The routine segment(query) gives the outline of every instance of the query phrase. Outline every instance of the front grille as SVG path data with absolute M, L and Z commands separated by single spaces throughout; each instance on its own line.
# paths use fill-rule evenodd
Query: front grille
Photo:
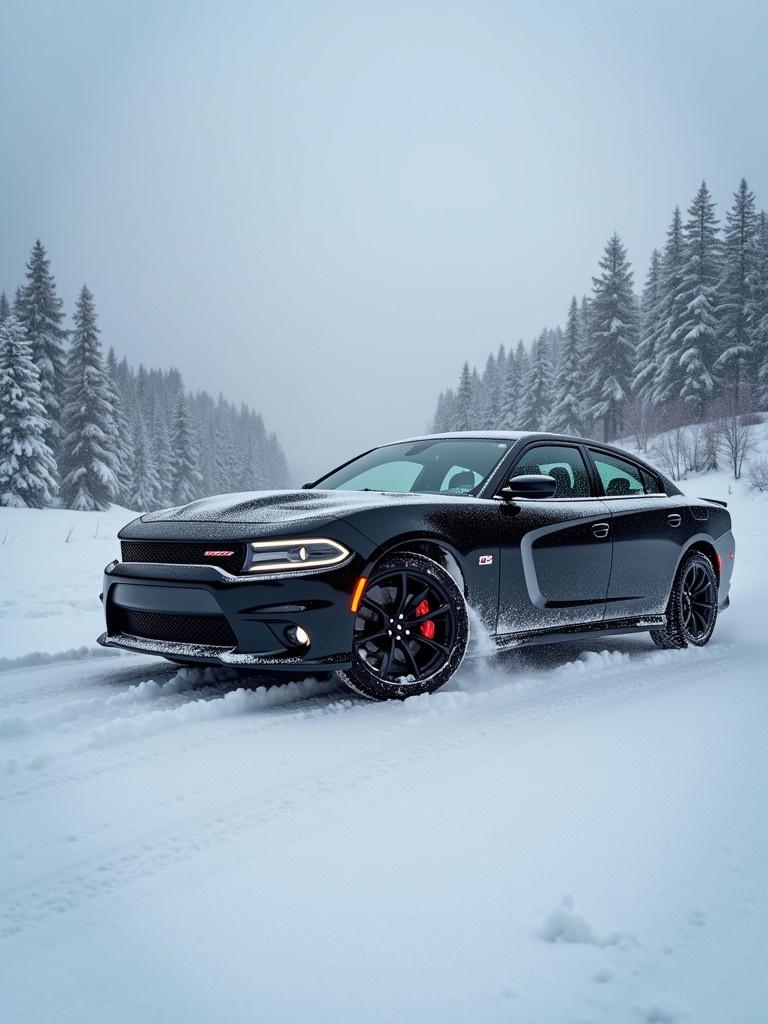
M 123 562 L 140 562 L 174 564 L 209 565 L 217 566 L 232 574 L 238 574 L 242 570 L 245 559 L 245 544 L 217 541 L 198 543 L 123 541 L 121 545 Z M 205 551 L 233 551 L 232 555 L 205 556 Z
M 222 616 L 189 616 L 132 610 L 120 607 L 113 607 L 114 622 L 110 631 L 121 632 L 147 639 L 212 646 L 232 647 L 237 645 L 237 639 L 226 618 Z

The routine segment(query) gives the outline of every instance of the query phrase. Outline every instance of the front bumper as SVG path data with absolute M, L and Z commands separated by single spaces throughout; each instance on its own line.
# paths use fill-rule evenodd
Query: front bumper
M 363 568 L 363 558 L 356 556 L 340 567 L 257 578 L 232 575 L 217 567 L 205 565 L 177 565 L 131 562 L 114 562 L 105 569 L 103 596 L 107 630 L 97 640 L 102 645 L 194 662 L 290 671 L 329 671 L 350 667 L 355 616 L 350 609 L 351 594 Z M 164 636 L 142 636 L 123 628 L 127 613 L 138 613 L 154 622 L 172 622 L 184 617 L 184 639 L 174 637 L 172 628 Z M 206 622 L 226 620 L 235 642 L 226 644 L 194 643 L 195 622 Z M 310 638 L 309 646 L 291 640 L 289 630 L 300 625 Z

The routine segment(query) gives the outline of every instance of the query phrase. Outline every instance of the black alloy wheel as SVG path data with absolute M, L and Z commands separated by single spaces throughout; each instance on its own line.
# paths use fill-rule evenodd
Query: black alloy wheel
M 416 554 L 404 554 L 386 559 L 376 567 L 366 586 L 356 618 L 353 643 L 353 668 L 338 673 L 346 685 L 362 695 L 376 700 L 399 699 L 436 690 L 454 674 L 464 657 L 469 637 L 469 627 L 466 605 L 462 592 L 448 572 L 432 559 Z
M 679 568 L 673 585 L 667 610 L 665 627 L 651 632 L 652 638 L 661 648 L 683 648 L 689 646 L 704 646 L 712 636 L 718 614 L 718 581 L 712 562 L 702 552 L 694 551 L 684 558 Z

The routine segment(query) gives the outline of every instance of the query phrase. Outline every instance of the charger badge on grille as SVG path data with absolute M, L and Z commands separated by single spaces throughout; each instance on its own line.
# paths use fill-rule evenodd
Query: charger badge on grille
M 204 557 L 229 557 L 234 555 L 236 553 L 232 550 L 205 550 L 204 553 Z

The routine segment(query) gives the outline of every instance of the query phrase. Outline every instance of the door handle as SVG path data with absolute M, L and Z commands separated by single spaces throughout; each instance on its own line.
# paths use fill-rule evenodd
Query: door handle
M 670 513 L 667 517 L 669 525 L 673 527 L 680 527 L 682 520 L 681 515 L 677 513 Z
M 609 529 L 609 523 L 595 523 L 592 527 L 592 531 L 595 537 L 599 539 L 604 539 L 608 535 Z

